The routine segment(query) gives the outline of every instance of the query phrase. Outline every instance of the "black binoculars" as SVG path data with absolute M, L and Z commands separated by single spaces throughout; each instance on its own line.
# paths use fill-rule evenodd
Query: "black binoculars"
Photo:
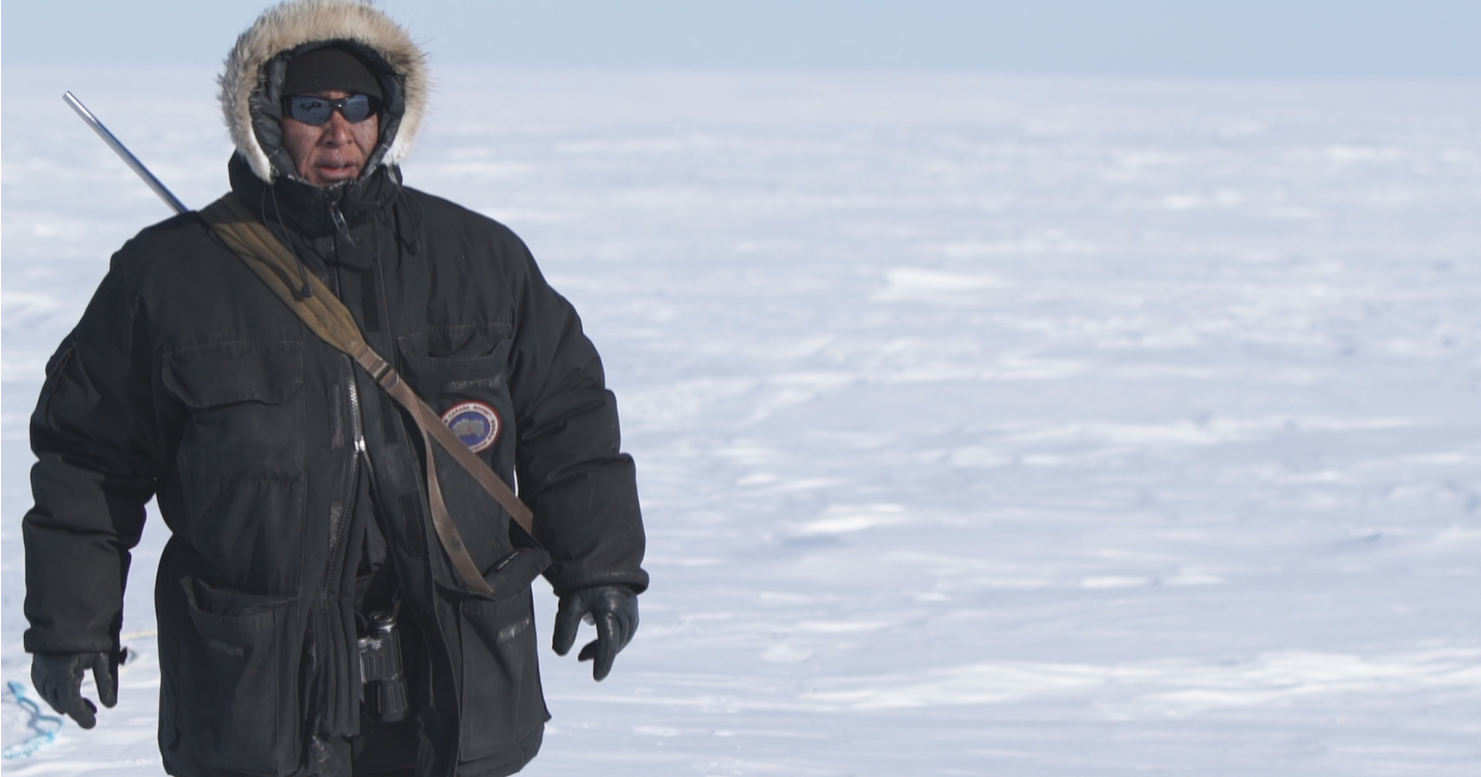
M 378 721 L 395 722 L 404 719 L 409 707 L 408 692 L 404 675 L 399 633 L 394 615 L 385 611 L 369 615 L 369 634 L 357 641 L 360 665 L 364 704 L 368 716 Z

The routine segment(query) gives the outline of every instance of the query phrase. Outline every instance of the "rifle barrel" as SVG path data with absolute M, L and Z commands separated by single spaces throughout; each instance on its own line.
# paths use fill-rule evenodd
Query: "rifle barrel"
M 112 149 L 154 192 L 178 213 L 186 213 L 189 209 L 177 198 L 80 102 L 69 90 L 63 94 L 63 99 Z

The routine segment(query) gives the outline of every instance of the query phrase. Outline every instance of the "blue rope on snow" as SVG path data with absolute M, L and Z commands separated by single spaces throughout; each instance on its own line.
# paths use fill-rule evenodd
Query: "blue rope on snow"
M 28 726 L 40 732 L 23 743 L 3 750 L 3 759 L 10 759 L 28 757 L 40 749 L 54 742 L 63 722 L 60 717 L 43 714 L 38 704 L 26 695 L 24 686 L 17 682 L 11 681 L 7 685 L 17 704 L 31 716 Z M 50 730 L 40 731 L 40 724 L 50 723 L 56 726 Z

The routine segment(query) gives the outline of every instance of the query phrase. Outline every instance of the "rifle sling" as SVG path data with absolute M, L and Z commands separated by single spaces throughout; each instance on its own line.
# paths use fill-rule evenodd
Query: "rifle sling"
M 533 538 L 533 513 L 495 472 L 445 425 L 438 414 L 404 382 L 394 368 L 368 345 L 353 317 L 327 286 L 313 273 L 303 273 L 313 294 L 302 297 L 295 282 L 300 278 L 297 258 L 230 192 L 201 211 L 201 215 L 222 240 L 315 335 L 352 358 L 383 390 L 412 416 L 423 438 L 428 499 L 435 531 L 454 566 L 468 588 L 484 595 L 492 592 L 468 552 L 444 502 L 435 463 L 433 441 L 455 459 Z

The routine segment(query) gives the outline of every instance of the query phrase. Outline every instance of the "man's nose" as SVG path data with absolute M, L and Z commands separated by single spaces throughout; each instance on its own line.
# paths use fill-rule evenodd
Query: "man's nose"
M 351 124 L 337 108 L 332 112 L 321 136 L 321 141 L 333 145 L 342 145 L 351 141 L 352 137 Z

